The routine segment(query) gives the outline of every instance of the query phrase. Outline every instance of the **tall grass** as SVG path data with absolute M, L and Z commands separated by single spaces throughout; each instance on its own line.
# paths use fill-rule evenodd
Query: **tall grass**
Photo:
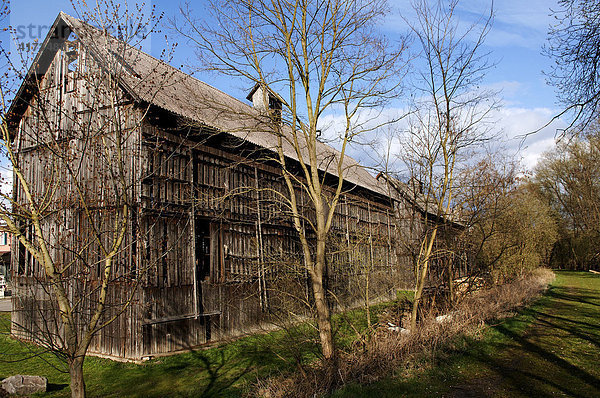
M 459 300 L 443 322 L 437 321 L 433 310 L 422 318 L 417 330 L 404 333 L 390 330 L 384 325 L 374 328 L 370 337 L 366 343 L 357 344 L 354 349 L 341 352 L 338 358 L 337 370 L 335 375 L 318 362 L 304 372 L 295 374 L 275 377 L 263 381 L 257 386 L 256 395 L 269 398 L 294 396 L 299 398 L 321 396 L 350 382 L 371 383 L 389 375 L 399 368 L 408 365 L 422 355 L 434 356 L 452 339 L 460 335 L 471 335 L 479 331 L 491 320 L 504 318 L 513 314 L 515 310 L 530 303 L 540 295 L 554 278 L 554 274 L 549 269 L 536 269 L 531 273 L 512 282 L 478 291 Z

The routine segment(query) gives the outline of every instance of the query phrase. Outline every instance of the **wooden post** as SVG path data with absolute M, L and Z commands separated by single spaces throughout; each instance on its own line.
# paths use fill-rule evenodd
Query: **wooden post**
M 374 270 L 374 254 L 373 250 L 372 227 L 372 222 L 371 215 L 370 204 L 371 203 L 367 202 L 368 217 L 369 229 L 369 237 L 370 259 L 370 266 L 365 276 L 366 278 L 365 298 L 366 302 L 367 322 L 367 326 L 369 327 L 371 326 L 370 301 L 370 296 L 369 292 L 370 284 L 370 278 L 371 274 Z
M 372 237 L 372 222 L 371 215 L 370 204 L 371 203 L 367 202 L 368 217 L 369 229 L 369 239 L 370 257 L 370 261 L 371 269 L 375 268 L 374 267 L 374 257 Z
M 196 249 L 196 228 L 195 223 L 196 219 L 195 215 L 196 197 L 195 193 L 196 183 L 196 167 L 194 154 L 191 148 L 189 150 L 189 167 L 191 168 L 189 177 L 190 183 L 190 192 L 189 194 L 191 202 L 191 208 L 190 213 L 191 221 L 192 241 L 191 248 L 193 255 L 192 254 L 193 276 L 193 291 L 194 299 L 193 304 L 194 314 L 195 318 L 199 316 L 199 297 L 198 284 L 199 280 L 198 275 L 198 261 Z
M 348 199 L 346 195 L 344 195 L 345 211 L 346 236 L 347 249 L 348 263 L 348 274 L 346 278 L 348 284 L 348 288 L 350 292 L 352 276 L 351 268 L 353 265 L 352 257 L 352 253 L 350 241 L 350 231 L 349 206 Z
M 345 208 L 346 233 L 346 240 L 347 244 L 348 256 L 349 266 L 352 262 L 352 251 L 350 248 L 350 237 L 349 222 L 350 224 L 349 215 L 349 207 L 348 200 L 347 196 L 344 196 Z
M 223 223 L 221 220 L 219 223 L 218 241 L 219 269 L 220 267 L 219 282 L 221 283 L 225 282 L 225 261 L 224 242 Z
M 266 285 L 265 278 L 263 245 L 262 234 L 262 225 L 259 190 L 258 175 L 257 167 L 255 165 L 254 172 L 256 197 L 257 215 L 256 229 L 257 233 L 257 253 L 259 261 L 258 273 L 259 279 L 259 292 L 261 309 L 265 310 L 268 306 L 266 291 Z
M 390 217 L 389 212 L 386 208 L 387 233 L 388 235 L 388 267 L 391 265 L 392 261 L 392 253 L 391 236 L 391 232 Z

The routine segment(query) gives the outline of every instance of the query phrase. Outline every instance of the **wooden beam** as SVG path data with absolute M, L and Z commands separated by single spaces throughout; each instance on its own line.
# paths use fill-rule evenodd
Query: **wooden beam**
M 173 316 L 160 318 L 150 319 L 144 319 L 142 326 L 164 323 L 173 322 L 184 320 L 193 319 L 197 319 L 201 317 L 206 317 L 214 315 L 219 315 L 222 313 L 219 311 L 215 311 L 213 312 L 204 313 L 196 314 L 190 314 Z

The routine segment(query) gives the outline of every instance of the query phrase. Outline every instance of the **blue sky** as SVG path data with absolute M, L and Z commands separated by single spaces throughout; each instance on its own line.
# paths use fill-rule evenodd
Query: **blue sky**
M 497 64 L 488 74 L 484 83 L 488 86 L 501 90 L 501 96 L 504 106 L 496 115 L 498 127 L 503 129 L 508 138 L 507 145 L 509 151 L 515 152 L 520 148 L 519 156 L 523 159 L 524 166 L 531 169 L 542 152 L 553 145 L 556 129 L 565 125 L 560 120 L 527 140 L 522 147 L 521 140 L 512 138 L 539 128 L 559 111 L 553 89 L 546 84 L 542 70 L 548 70 L 552 62 L 541 54 L 547 31 L 552 19 L 549 15 L 552 7 L 556 8 L 556 0 L 503 0 L 494 2 L 495 12 L 494 23 L 486 41 L 485 49 L 491 53 L 491 60 Z M 36 40 L 37 28 L 51 25 L 59 11 L 73 13 L 70 0 L 13 0 L 10 6 L 11 11 L 10 24 L 14 27 L 21 26 L 21 32 L 26 32 L 25 42 Z M 408 30 L 403 18 L 411 20 L 410 0 L 389 1 L 393 12 L 383 24 L 383 30 L 391 38 Z M 197 77 L 237 98 L 244 99 L 247 82 L 205 74 L 196 74 Z M 490 2 L 479 0 L 461 0 L 458 10 L 461 23 L 469 24 L 480 19 L 482 14 L 489 12 Z M 193 51 L 185 42 L 179 42 L 171 64 L 177 66 L 198 64 Z M 165 13 L 165 21 L 178 13 L 179 1 L 155 0 L 144 7 L 149 11 L 151 3 L 157 11 Z M 164 46 L 166 29 L 153 35 L 152 41 L 144 45 L 145 50 L 157 57 Z M 192 7 L 202 13 L 203 1 L 193 1 Z M 29 35 L 29 26 L 33 26 L 33 34 Z

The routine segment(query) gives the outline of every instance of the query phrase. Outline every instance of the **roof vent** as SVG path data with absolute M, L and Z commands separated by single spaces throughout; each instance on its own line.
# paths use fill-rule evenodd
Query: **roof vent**
M 263 85 L 257 82 L 246 98 L 248 100 L 252 101 L 254 108 L 261 112 L 265 112 L 268 110 L 276 111 L 280 116 L 282 107 L 282 102 L 278 95 L 274 93 Z

